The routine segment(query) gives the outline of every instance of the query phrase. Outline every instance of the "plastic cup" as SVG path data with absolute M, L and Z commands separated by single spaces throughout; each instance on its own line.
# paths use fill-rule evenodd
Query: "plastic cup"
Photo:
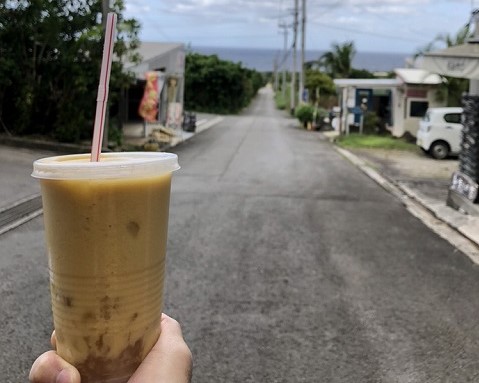
M 176 154 L 167 153 L 103 153 L 99 162 L 90 162 L 90 154 L 50 157 L 35 161 L 32 176 L 40 179 L 43 205 L 46 242 L 49 264 L 51 299 L 58 354 L 79 369 L 83 383 L 126 382 L 159 338 L 163 299 L 163 291 L 171 178 L 173 172 L 179 168 Z

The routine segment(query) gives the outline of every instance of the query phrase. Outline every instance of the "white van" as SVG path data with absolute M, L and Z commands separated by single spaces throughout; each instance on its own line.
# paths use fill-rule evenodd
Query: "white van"
M 429 108 L 420 122 L 420 126 L 417 135 L 417 145 L 427 152 L 433 157 L 437 159 L 443 159 L 450 155 L 455 155 L 459 154 L 462 137 L 462 115 L 463 109 L 460 107 L 444 107 L 442 108 Z

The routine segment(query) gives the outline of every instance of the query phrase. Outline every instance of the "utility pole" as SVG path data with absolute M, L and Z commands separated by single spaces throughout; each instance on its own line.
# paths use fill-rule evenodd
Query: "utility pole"
M 102 0 L 102 27 L 105 28 L 106 26 L 107 15 L 110 10 L 110 0 Z
M 281 85 L 282 89 L 282 93 L 283 99 L 285 98 L 286 86 L 286 65 L 285 61 L 287 56 L 287 50 L 288 30 L 289 26 L 284 22 L 280 22 L 282 23 L 279 23 L 279 28 L 283 30 L 282 31 L 284 38 L 283 56 L 282 63 L 282 81 Z
M 290 98 L 291 100 L 291 113 L 294 115 L 296 104 L 296 94 L 297 96 L 296 89 L 296 66 L 297 46 L 297 42 L 298 20 L 298 0 L 295 0 L 293 30 L 294 34 L 293 35 L 293 66 L 292 73 Z
M 276 93 L 278 89 L 278 81 L 279 83 L 278 76 L 278 56 L 277 54 L 274 60 L 273 66 L 274 74 L 274 89 Z
M 299 100 L 303 100 L 304 87 L 305 81 L 305 67 L 304 69 L 305 61 L 305 40 L 306 18 L 306 0 L 302 0 L 302 7 L 301 30 L 301 60 L 300 73 L 299 96 Z
M 474 9 L 476 10 L 473 10 L 471 19 L 470 24 L 474 23 L 474 34 L 472 38 L 474 42 L 475 42 L 479 41 L 479 9 Z M 474 79 L 470 79 L 469 82 L 469 94 L 472 95 L 479 95 L 479 80 Z
M 106 101 L 106 111 L 104 126 L 104 132 L 103 137 L 102 146 L 104 149 L 108 149 L 108 145 L 109 125 L 109 103 L 107 99 Z M 102 26 L 103 36 L 107 35 L 106 34 L 105 32 L 107 19 L 107 15 L 110 11 L 110 0 L 102 0 Z

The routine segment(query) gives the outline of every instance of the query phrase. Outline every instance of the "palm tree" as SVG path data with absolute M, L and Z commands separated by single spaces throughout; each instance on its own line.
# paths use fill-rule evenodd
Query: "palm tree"
M 458 31 L 455 35 L 445 34 L 438 34 L 435 39 L 422 48 L 419 49 L 414 55 L 414 59 L 418 59 L 426 53 L 438 49 L 464 44 L 467 42 L 468 38 L 472 37 L 472 34 L 470 30 L 470 24 L 468 23 Z M 446 80 L 437 92 L 437 99 L 441 101 L 447 99 L 448 106 L 457 106 L 461 105 L 462 94 L 467 91 L 469 84 L 469 80 L 461 78 L 447 77 L 445 76 Z
M 353 41 L 349 41 L 342 44 L 334 43 L 332 45 L 332 50 L 325 53 L 320 57 L 319 62 L 326 72 L 333 78 L 337 78 L 339 77 L 346 78 L 350 76 L 352 71 L 352 62 L 356 52 Z
M 470 37 L 472 37 L 472 33 L 470 30 L 470 24 L 468 23 L 459 30 L 455 35 L 445 34 L 439 34 L 435 37 L 433 41 L 427 44 L 423 47 L 417 50 L 415 54 L 414 53 L 414 58 L 418 58 L 428 52 L 438 49 L 445 48 L 458 45 L 465 44 Z

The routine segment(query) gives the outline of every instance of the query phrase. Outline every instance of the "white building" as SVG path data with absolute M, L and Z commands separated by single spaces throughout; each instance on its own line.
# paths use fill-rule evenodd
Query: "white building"
M 136 83 L 131 86 L 126 92 L 125 97 L 126 103 L 124 113 L 124 121 L 140 121 L 141 117 L 138 114 L 138 108 L 144 92 L 145 84 L 145 73 L 151 71 L 159 72 L 163 78 L 164 85 L 160 94 L 159 107 L 159 121 L 164 124 L 167 113 L 168 105 L 175 103 L 182 106 L 184 102 L 185 45 L 184 44 L 176 43 L 142 42 L 136 52 L 141 56 L 141 61 L 139 64 L 125 63 L 125 70 L 135 73 Z
M 436 107 L 445 106 L 446 101 L 437 101 L 437 89 L 443 81 L 442 77 L 422 69 L 407 68 L 409 69 L 395 69 L 396 78 L 390 79 L 336 79 L 334 82 L 339 93 L 339 105 L 342 111 L 341 128 L 342 132 L 349 132 L 349 127 L 359 125 L 361 113 L 361 106 L 366 107 L 368 111 L 374 112 L 382 119 L 393 136 L 400 137 L 408 132 L 415 137 L 419 126 L 419 121 L 428 107 Z

